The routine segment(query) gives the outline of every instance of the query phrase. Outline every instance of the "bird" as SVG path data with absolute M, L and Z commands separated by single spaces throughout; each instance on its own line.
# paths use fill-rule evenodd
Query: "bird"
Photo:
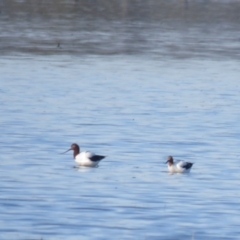
M 178 161 L 174 163 L 174 160 L 172 156 L 168 156 L 168 158 L 166 162 L 167 164 L 168 162 L 168 168 L 169 172 L 174 173 L 180 173 L 189 172 L 191 170 L 193 163 L 189 162 L 186 162 L 182 160 Z
M 76 163 L 81 166 L 94 167 L 98 166 L 98 163 L 106 156 L 98 155 L 97 155 L 88 151 L 80 152 L 80 148 L 78 144 L 74 143 L 73 143 L 70 148 L 66 151 L 61 154 L 63 154 L 71 150 L 73 150 L 73 157 Z

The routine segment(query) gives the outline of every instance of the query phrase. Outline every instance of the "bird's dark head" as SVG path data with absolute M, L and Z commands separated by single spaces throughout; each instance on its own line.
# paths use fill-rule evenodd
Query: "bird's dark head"
M 172 165 L 173 163 L 173 157 L 172 156 L 168 156 L 166 163 L 169 163 L 167 164 Z
M 79 151 L 80 149 L 79 147 L 78 144 L 74 143 L 70 146 L 72 147 L 68 150 Z
M 75 159 L 76 155 L 78 155 L 80 151 L 80 147 L 77 145 L 79 144 L 73 143 L 70 148 L 69 150 L 68 148 L 68 150 L 63 153 L 65 153 L 71 150 L 73 150 L 73 156 Z

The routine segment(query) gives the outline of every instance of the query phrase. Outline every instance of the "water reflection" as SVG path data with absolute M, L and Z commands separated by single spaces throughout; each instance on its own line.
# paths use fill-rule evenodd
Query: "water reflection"
M 158 57 L 171 58 L 219 58 L 226 57 L 239 59 L 238 50 L 239 46 L 238 27 L 239 11 L 240 7 L 239 1 L 199 1 L 189 1 L 185 0 L 179 1 L 107 1 L 94 3 L 85 0 L 69 1 L 58 0 L 45 2 L 39 1 L 19 1 L 9 0 L 2 1 L 0 6 L 1 10 L 0 19 L 3 24 L 0 25 L 0 34 L 1 38 L 0 45 L 3 54 L 25 53 L 30 54 L 68 54 L 72 55 L 95 54 L 111 55 L 116 54 L 145 54 Z
M 88 172 L 92 172 L 93 170 L 91 169 L 99 168 L 99 166 L 88 167 L 84 166 L 74 166 L 74 169 L 78 172 L 87 173 Z

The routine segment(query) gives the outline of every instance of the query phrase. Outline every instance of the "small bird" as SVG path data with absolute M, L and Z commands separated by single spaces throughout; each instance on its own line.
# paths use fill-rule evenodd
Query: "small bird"
M 176 162 L 175 164 L 172 156 L 168 156 L 168 160 L 165 162 L 168 163 L 168 168 L 169 172 L 174 173 L 179 173 L 188 172 L 190 171 L 193 164 L 194 163 L 186 162 L 181 160 Z
M 80 148 L 78 144 L 74 143 L 71 146 L 71 148 L 64 152 L 63 153 L 63 154 L 71 150 L 73 150 L 73 155 L 75 162 L 82 166 L 92 167 L 96 167 L 100 161 L 104 158 L 105 158 L 105 156 L 97 155 L 88 151 L 82 152 L 80 152 Z

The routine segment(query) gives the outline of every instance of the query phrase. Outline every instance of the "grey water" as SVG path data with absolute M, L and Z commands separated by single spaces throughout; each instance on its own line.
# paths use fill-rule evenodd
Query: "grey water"
M 240 239 L 240 148 L 240 96 L 240 37 L 239 33 L 240 13 L 240 1 L 193 0 L 189 1 L 114 1 L 60 0 L 46 1 L 2 0 L 0 4 L 0 135 L 0 240 L 32 240 L 123 239 L 174 240 L 220 239 L 235 240 Z M 96 168 L 74 168 L 75 164 L 71 152 L 61 155 L 74 142 L 78 143 L 83 151 L 88 150 L 106 156 Z M 189 174 L 169 174 L 165 163 L 168 155 L 195 163 Z

